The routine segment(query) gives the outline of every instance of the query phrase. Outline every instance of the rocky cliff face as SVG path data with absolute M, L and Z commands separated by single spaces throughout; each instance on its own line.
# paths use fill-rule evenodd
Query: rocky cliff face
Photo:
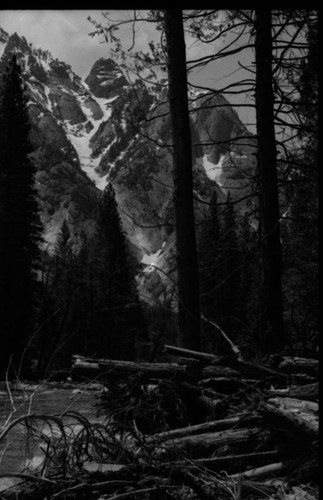
M 109 99 L 118 96 L 123 88 L 128 86 L 128 82 L 116 63 L 113 60 L 101 58 L 95 62 L 88 76 L 85 81 L 92 93 L 96 97 Z
M 73 72 L 70 66 L 52 57 L 50 53 L 33 47 L 24 38 L 15 34 L 11 36 L 0 30 L 0 72 L 2 74 L 14 51 L 22 70 L 29 96 L 29 110 L 31 122 L 31 139 L 35 148 L 34 157 L 38 167 L 37 182 L 47 243 L 54 243 L 62 222 L 66 217 L 76 244 L 83 232 L 90 234 L 93 230 L 98 192 L 109 182 L 113 183 L 126 232 L 139 258 L 148 263 L 158 259 L 159 264 L 170 269 L 174 247 L 172 192 L 172 174 L 170 121 L 166 87 L 162 81 L 158 88 L 147 89 L 139 80 L 130 86 L 117 64 L 110 59 L 98 59 L 84 82 Z M 241 196 L 241 189 L 248 189 L 250 171 L 254 169 L 255 140 L 243 125 L 234 111 L 222 95 L 194 95 L 191 118 L 194 166 L 194 186 L 197 198 L 208 202 L 214 189 L 218 189 L 218 196 L 223 198 L 229 189 L 234 197 L 236 192 Z M 147 287 L 160 278 L 152 268 L 140 280 Z M 196 217 L 199 221 L 205 216 L 208 206 L 196 201 Z

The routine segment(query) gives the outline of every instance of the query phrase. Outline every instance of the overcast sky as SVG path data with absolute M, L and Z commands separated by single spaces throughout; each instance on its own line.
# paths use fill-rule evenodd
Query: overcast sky
M 109 47 L 98 35 L 92 38 L 88 34 L 96 29 L 88 20 L 88 15 L 97 21 L 105 21 L 102 15 L 102 10 L 20 10 L 0 10 L 0 26 L 10 35 L 17 31 L 18 35 L 23 36 L 35 46 L 39 46 L 44 50 L 49 50 L 54 57 L 71 65 L 74 72 L 83 78 L 87 76 L 94 62 L 101 57 L 110 57 Z M 226 76 L 236 72 L 238 58 L 243 63 L 247 63 L 241 55 L 237 57 L 233 57 L 220 60 L 215 64 L 198 72 L 195 76 L 194 83 L 215 87 L 223 85 L 226 81 Z M 135 50 L 146 50 L 148 41 L 158 37 L 151 23 L 142 23 L 137 25 L 136 41 Z M 217 46 L 213 44 L 201 44 L 188 42 L 189 56 L 194 58 L 206 55 L 217 50 Z M 111 17 L 119 19 L 126 19 L 132 16 L 133 11 L 121 10 L 110 10 Z M 126 49 L 130 48 L 132 41 L 132 34 L 129 27 L 120 33 Z M 244 122 L 249 121 L 247 115 L 243 109 L 238 111 Z M 229 101 L 234 103 L 235 99 L 228 97 Z
M 98 37 L 91 38 L 88 34 L 94 30 L 94 26 L 86 18 L 90 16 L 98 20 L 102 19 L 101 10 L 2 10 L 0 13 L 0 26 L 10 34 L 16 32 L 21 36 L 25 36 L 28 42 L 45 50 L 49 50 L 53 56 L 71 65 L 74 72 L 84 78 L 87 76 L 94 62 L 101 57 L 108 57 L 108 46 L 100 42 Z

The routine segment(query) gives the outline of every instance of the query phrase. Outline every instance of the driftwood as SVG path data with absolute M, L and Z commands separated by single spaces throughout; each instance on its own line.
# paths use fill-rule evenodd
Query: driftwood
M 148 494 L 153 498 L 161 489 L 189 487 L 201 499 L 220 498 L 234 495 L 239 500 L 246 495 L 275 497 L 277 486 L 291 477 L 305 484 L 318 474 L 318 466 L 315 462 L 319 434 L 317 361 L 298 358 L 276 358 L 276 364 L 270 366 L 244 361 L 236 349 L 231 356 L 218 356 L 165 345 L 166 353 L 186 359 L 184 363 L 153 363 L 73 357 L 72 378 L 108 382 L 112 379 L 104 404 L 109 406 L 115 385 L 117 389 L 108 426 L 96 436 L 90 432 L 107 454 L 97 465 L 109 465 L 105 472 L 89 470 L 81 477 L 73 473 L 73 482 L 63 474 L 45 475 L 43 479 L 30 481 L 0 494 L 3 499 L 40 500 L 47 496 L 79 495 L 91 496 L 92 492 L 109 493 L 109 497 L 119 499 Z M 157 427 L 140 425 L 140 416 L 147 410 L 153 419 L 162 414 L 163 419 L 156 419 Z M 139 376 L 138 381 L 142 386 L 138 394 L 138 384 L 133 384 L 132 375 Z M 176 383 L 158 384 L 163 380 L 176 381 Z M 111 464 L 119 469 L 111 469 Z M 108 440 L 104 442 L 105 432 Z
M 168 345 L 164 345 L 164 352 L 185 358 L 191 358 L 206 362 L 207 363 L 220 364 L 224 364 L 231 360 L 233 356 L 217 356 L 212 354 L 191 350 Z
M 253 375 L 260 376 L 258 375 L 277 377 L 284 380 L 288 380 L 288 376 L 284 373 L 273 369 L 267 366 L 255 363 L 248 362 L 243 360 L 240 351 L 235 350 L 231 356 L 217 356 L 210 354 L 176 347 L 167 345 L 163 346 L 165 351 L 175 355 L 193 358 L 201 361 L 219 365 L 224 364 L 229 365 L 234 368 L 247 375 Z
M 287 410 L 279 406 L 268 403 L 262 405 L 263 416 L 270 424 L 279 429 L 283 429 L 288 433 L 297 436 L 296 438 L 300 446 L 302 444 L 309 447 L 313 441 L 317 441 L 319 436 L 319 426 L 318 419 L 309 421 L 293 411 Z
M 229 455 L 220 457 L 195 459 L 194 461 L 190 460 L 186 460 L 173 462 L 174 466 L 183 466 L 190 469 L 199 468 L 203 467 L 214 471 L 238 469 L 240 470 L 247 466 L 254 465 L 266 464 L 276 458 L 280 453 L 276 450 L 271 450 L 271 451 Z
M 260 428 L 253 428 L 231 429 L 220 432 L 209 432 L 201 434 L 186 436 L 168 440 L 157 446 L 156 450 L 157 456 L 161 457 L 164 459 L 176 458 L 180 455 L 187 455 L 196 458 L 208 455 L 223 447 L 226 450 L 241 450 L 245 446 L 256 446 L 259 442 L 263 433 Z
M 271 477 L 280 477 L 282 473 L 291 468 L 294 462 L 290 460 L 291 461 L 273 463 L 271 464 L 249 470 L 242 473 L 235 474 L 228 477 L 236 479 L 240 476 L 246 479 L 267 479 Z
M 95 360 L 85 360 L 79 357 L 73 357 L 72 375 L 74 379 L 84 378 L 102 380 L 113 377 L 121 378 L 142 373 L 147 380 L 156 379 L 180 379 L 186 380 L 189 376 L 184 365 L 183 366 L 167 363 L 139 363 L 127 361 L 111 360 L 100 361 L 96 362 Z
M 89 380 L 103 380 L 111 378 L 121 378 L 141 373 L 146 380 L 170 379 L 187 381 L 193 379 L 214 376 L 221 374 L 226 374 L 229 376 L 241 376 L 240 372 L 229 367 L 221 367 L 221 369 L 215 366 L 208 366 L 201 368 L 195 365 L 182 365 L 170 363 L 152 363 L 110 360 L 100 361 L 84 359 L 78 356 L 73 356 L 72 373 L 73 380 L 91 379 Z
M 281 361 L 279 362 L 278 367 L 281 370 L 289 374 L 302 373 L 302 372 L 311 376 L 318 376 L 319 365 L 319 361 L 316 359 L 310 359 L 298 357 L 283 357 Z
M 254 497 L 264 496 L 268 498 L 272 497 L 273 494 L 277 492 L 277 486 L 267 482 L 259 482 L 247 480 L 243 479 L 241 486 L 241 494 L 247 497 L 251 495 Z
M 302 400 L 297 398 L 285 397 L 275 397 L 277 398 L 272 398 L 268 400 L 269 403 L 278 405 L 283 408 L 292 411 L 301 412 L 302 414 L 307 413 L 311 414 L 314 416 L 318 415 L 319 406 L 317 402 Z
M 314 401 L 314 402 L 318 401 L 319 395 L 319 385 L 317 381 L 315 383 L 298 386 L 293 386 L 289 388 L 279 389 L 274 390 L 274 389 L 267 391 L 266 395 L 270 397 L 277 396 L 295 398 L 302 400 L 309 401 Z
M 236 363 L 238 368 L 245 373 L 252 375 L 258 376 L 269 377 L 274 377 L 288 382 L 288 376 L 284 373 L 277 370 L 274 370 L 268 366 L 262 365 L 255 363 L 243 361 L 237 361 Z
M 288 381 L 288 375 L 263 365 L 236 360 L 232 360 L 229 366 L 220 365 L 218 358 L 215 364 L 211 364 L 205 365 L 206 357 L 200 360 L 186 365 L 182 365 L 173 363 L 159 363 L 137 362 L 114 360 L 96 360 L 75 355 L 72 361 L 72 377 L 76 380 L 89 379 L 102 380 L 114 377 L 116 378 L 125 377 L 140 373 L 148 380 L 168 379 L 179 380 L 188 380 L 224 376 L 235 377 L 238 381 L 242 376 L 249 378 L 255 377 L 265 378 L 272 377 L 278 380 Z M 186 353 L 192 352 L 194 356 L 198 355 L 196 351 L 185 350 Z M 175 348 L 179 352 L 183 350 L 179 348 Z M 207 359 L 210 356 L 206 354 Z M 202 364 L 198 363 L 202 360 Z
M 238 427 L 242 425 L 246 425 L 246 419 L 239 417 L 232 417 L 230 418 L 207 422 L 200 424 L 182 428 L 175 429 L 167 432 L 163 432 L 158 434 L 155 434 L 149 438 L 148 442 L 154 441 L 159 442 L 172 439 L 185 437 L 194 435 L 199 434 L 207 433 L 216 432 Z M 250 425 L 259 422 L 259 418 L 255 417 L 251 418 L 249 416 L 248 422 Z
M 219 376 L 215 378 L 210 378 L 201 380 L 199 386 L 207 389 L 209 388 L 217 392 L 222 395 L 226 395 L 235 393 L 242 389 L 246 389 L 248 387 L 257 387 L 261 384 L 258 380 L 254 379 L 245 379 L 241 377 L 238 378 L 234 377 L 227 377 Z

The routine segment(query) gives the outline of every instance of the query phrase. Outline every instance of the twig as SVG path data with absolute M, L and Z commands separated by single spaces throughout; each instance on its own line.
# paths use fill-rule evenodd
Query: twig
M 21 473 L 13 473 L 7 472 L 9 473 L 0 473 L 0 478 L 16 478 L 23 479 L 27 481 L 37 482 L 50 485 L 54 485 L 58 484 L 56 482 L 43 477 L 35 476 L 29 474 Z
M 238 474 L 237 481 L 237 487 L 236 500 L 241 500 L 242 486 L 242 474 Z
M 124 500 L 129 498 L 133 498 L 134 495 L 149 493 L 160 490 L 162 488 L 171 488 L 171 486 L 157 486 L 159 487 L 154 487 L 146 488 L 138 490 L 135 490 L 128 492 L 115 495 L 114 496 L 109 498 L 109 500 Z
M 107 481 L 92 484 L 88 483 L 81 483 L 76 485 L 72 487 L 69 487 L 54 494 L 51 498 L 56 498 L 66 493 L 70 494 L 80 490 L 87 489 L 103 490 L 106 491 L 109 489 L 114 488 L 130 486 L 134 486 L 137 484 L 132 481 L 122 480 L 113 480 Z
M 210 324 L 216 328 L 221 333 L 224 338 L 229 344 L 232 350 L 237 357 L 237 358 L 239 361 L 243 361 L 243 358 L 239 348 L 234 344 L 222 329 L 219 325 L 212 321 L 211 321 L 208 319 L 203 315 L 201 315 L 201 319 L 202 319 Z

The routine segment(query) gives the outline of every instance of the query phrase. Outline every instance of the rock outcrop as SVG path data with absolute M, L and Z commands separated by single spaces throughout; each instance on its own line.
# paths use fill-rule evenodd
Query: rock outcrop
M 89 87 L 90 90 L 93 94 L 96 97 L 109 99 L 118 95 L 123 88 L 128 86 L 128 82 L 116 63 L 111 59 L 101 58 L 95 62 L 88 76 L 85 81 Z

